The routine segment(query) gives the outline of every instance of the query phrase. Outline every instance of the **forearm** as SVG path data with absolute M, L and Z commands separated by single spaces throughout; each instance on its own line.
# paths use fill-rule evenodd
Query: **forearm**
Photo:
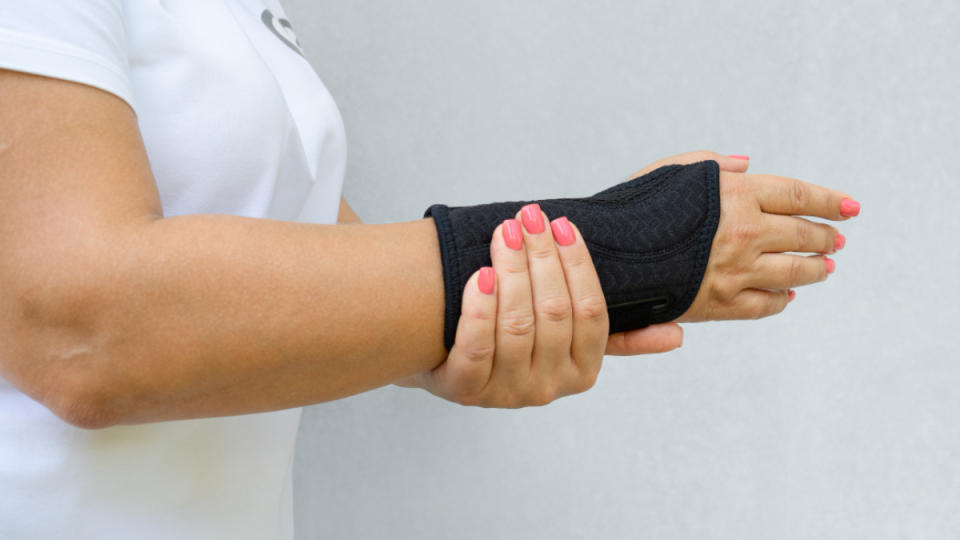
M 435 228 L 430 220 L 388 225 L 315 225 L 218 215 L 194 215 L 161 219 L 134 229 L 113 251 L 100 254 L 110 267 L 99 272 L 99 283 L 85 298 L 84 324 L 96 329 L 84 343 L 69 343 L 72 351 L 91 349 L 91 354 L 64 355 L 56 369 L 60 380 L 84 379 L 96 373 L 116 421 L 126 423 L 236 414 L 273 410 L 327 401 L 371 389 L 442 362 L 443 286 Z

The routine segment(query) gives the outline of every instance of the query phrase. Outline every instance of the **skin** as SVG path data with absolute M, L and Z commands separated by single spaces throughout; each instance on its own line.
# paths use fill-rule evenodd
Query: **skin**
M 363 226 L 344 202 L 340 225 L 318 225 L 210 214 L 165 217 L 132 109 L 116 97 L 84 85 L 0 70 L 0 288 L 0 376 L 68 422 L 82 428 L 269 411 L 337 399 L 397 381 L 413 383 L 460 402 L 492 407 L 538 404 L 590 387 L 604 354 L 630 354 L 667 350 L 679 345 L 680 328 L 669 325 L 608 337 L 594 274 L 581 242 L 557 248 L 550 232 L 524 235 L 524 249 L 506 251 L 494 231 L 496 295 L 478 296 L 475 276 L 468 284 L 458 341 L 449 357 L 442 346 L 443 284 L 435 230 L 431 220 Z M 777 312 L 785 305 L 785 292 L 756 293 L 758 286 L 790 287 L 823 279 L 822 258 L 807 258 L 782 280 L 782 264 L 766 256 L 777 251 L 821 251 L 828 226 L 807 224 L 785 214 L 822 215 L 821 207 L 838 207 L 843 194 L 815 186 L 797 203 L 795 181 L 746 173 L 743 163 L 721 177 L 724 210 L 704 284 L 685 320 L 752 318 Z M 810 245 L 789 241 L 801 228 Z M 695 161 L 715 154 L 690 154 L 677 159 Z
M 455 344 L 448 359 L 439 367 L 403 380 L 400 384 L 424 388 L 437 396 L 466 405 L 510 408 L 543 405 L 565 396 L 591 389 L 598 375 L 604 354 L 631 354 L 663 352 L 682 345 L 682 330 L 674 322 L 607 337 L 608 321 L 602 292 L 586 246 L 577 231 L 575 243 L 563 247 L 554 241 L 550 226 L 538 235 L 525 230 L 523 250 L 510 250 L 502 239 L 502 224 L 493 234 L 491 256 L 498 281 L 494 294 L 483 294 L 477 286 L 479 270 L 465 287 L 462 313 Z M 814 223 L 792 214 L 806 214 L 841 222 L 840 201 L 850 196 L 789 178 L 746 174 L 748 163 L 707 152 L 695 152 L 661 160 L 635 174 L 640 175 L 667 164 L 686 164 L 714 158 L 720 165 L 721 216 L 704 279 L 692 306 L 679 320 L 684 321 L 760 318 L 780 313 L 788 305 L 790 288 L 822 281 L 827 277 L 824 255 L 801 256 L 784 252 L 834 253 L 837 230 L 829 225 Z

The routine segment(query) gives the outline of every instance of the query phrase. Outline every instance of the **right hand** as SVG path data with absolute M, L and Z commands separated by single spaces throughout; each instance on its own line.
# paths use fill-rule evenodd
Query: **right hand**
M 678 321 L 682 322 L 762 318 L 781 312 L 793 297 L 792 288 L 825 280 L 835 268 L 835 262 L 824 255 L 834 253 L 846 240 L 830 225 L 810 221 L 798 216 L 813 216 L 835 221 L 845 221 L 854 213 L 848 208 L 845 216 L 841 212 L 841 205 L 860 207 L 848 194 L 798 180 L 776 176 L 720 171 L 721 215 L 705 273 L 698 293 L 689 309 Z M 795 255 L 788 252 L 815 253 L 809 256 Z

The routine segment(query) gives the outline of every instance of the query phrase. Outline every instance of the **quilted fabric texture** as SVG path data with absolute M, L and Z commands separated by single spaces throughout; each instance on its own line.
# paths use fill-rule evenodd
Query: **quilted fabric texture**
M 491 265 L 490 244 L 492 233 L 503 220 L 514 217 L 524 204 L 537 201 L 550 220 L 564 215 L 579 228 L 593 259 L 608 306 L 611 334 L 676 319 L 688 309 L 699 289 L 720 215 L 720 205 L 718 189 L 719 169 L 715 160 L 695 164 L 666 166 L 585 198 L 495 203 L 465 207 L 430 206 L 425 215 L 434 219 L 440 242 L 446 297 L 445 316 L 445 346 L 452 347 L 460 314 L 462 292 L 469 277 L 481 267 Z

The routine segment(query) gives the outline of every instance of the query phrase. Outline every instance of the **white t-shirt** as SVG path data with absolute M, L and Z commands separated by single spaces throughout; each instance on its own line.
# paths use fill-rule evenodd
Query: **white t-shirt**
M 125 100 L 135 109 L 166 216 L 193 213 L 218 213 L 322 223 L 335 223 L 346 159 L 343 124 L 333 100 L 304 57 L 281 7 L 275 0 L 31 0 L 0 3 L 0 67 L 97 86 Z M 88 431 L 71 427 L 0 378 L 0 538 L 194 539 L 292 538 L 291 464 L 300 410 L 211 419 L 171 422 Z

